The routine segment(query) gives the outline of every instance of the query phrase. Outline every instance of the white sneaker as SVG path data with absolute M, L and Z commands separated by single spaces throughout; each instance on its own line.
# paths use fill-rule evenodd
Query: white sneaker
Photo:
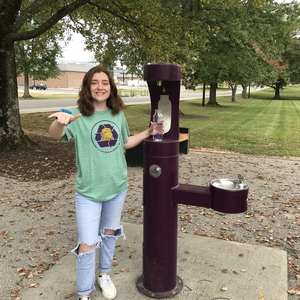
M 109 275 L 108 274 L 104 274 L 104 275 L 98 277 L 98 283 L 100 287 L 102 290 L 102 294 L 105 299 L 110 300 L 115 299 L 117 292 L 115 286 L 111 280 Z

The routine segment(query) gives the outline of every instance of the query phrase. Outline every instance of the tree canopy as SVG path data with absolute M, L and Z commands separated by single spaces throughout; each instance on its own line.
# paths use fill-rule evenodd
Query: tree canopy
M 287 64 L 287 71 L 289 75 L 290 82 L 293 84 L 299 84 L 300 82 L 300 39 L 296 37 L 295 37 L 292 42 L 287 48 L 285 52 L 283 54 L 283 62 Z

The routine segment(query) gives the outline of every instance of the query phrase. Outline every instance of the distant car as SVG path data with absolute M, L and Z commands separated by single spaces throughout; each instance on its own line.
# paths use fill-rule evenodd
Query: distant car
M 35 84 L 31 86 L 28 88 L 35 90 L 46 90 L 47 88 L 47 86 L 43 84 Z

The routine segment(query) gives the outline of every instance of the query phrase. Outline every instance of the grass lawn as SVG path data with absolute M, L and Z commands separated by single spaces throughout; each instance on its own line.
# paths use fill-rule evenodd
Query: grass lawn
M 190 141 L 190 147 L 195 149 L 206 148 L 217 150 L 232 151 L 246 154 L 280 156 L 293 156 L 300 157 L 300 86 L 286 87 L 281 93 L 281 97 L 287 100 L 271 100 L 275 92 L 271 89 L 267 89 L 259 91 L 251 91 L 251 99 L 243 99 L 238 94 L 235 102 L 231 102 L 231 97 L 218 97 L 217 100 L 220 105 L 219 107 L 202 107 L 202 99 L 190 101 L 180 101 L 180 111 L 184 114 L 179 116 L 179 122 L 181 127 L 189 127 L 191 132 Z M 148 125 L 150 118 L 150 104 L 128 106 L 125 112 L 131 132 L 134 133 L 145 129 Z M 21 115 L 23 127 L 29 130 L 32 128 L 40 128 L 46 133 L 50 122 L 46 118 L 47 113 L 41 113 L 39 114 Z
M 221 99 L 217 102 L 222 106 L 217 108 L 211 107 L 204 108 L 194 101 L 187 103 L 181 103 L 181 110 L 186 114 L 180 120 L 180 126 L 191 128 L 191 148 L 211 148 L 221 150 L 225 150 L 249 154 L 260 154 L 284 156 L 300 156 L 300 101 L 296 101 L 290 100 L 286 101 L 270 100 L 245 100 L 239 99 L 237 103 L 233 103 L 229 100 Z

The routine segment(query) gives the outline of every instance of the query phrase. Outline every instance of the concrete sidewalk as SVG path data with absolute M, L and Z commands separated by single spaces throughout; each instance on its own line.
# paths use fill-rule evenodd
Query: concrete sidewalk
M 257 246 L 186 234 L 178 234 L 178 253 L 177 274 L 183 281 L 183 290 L 171 299 L 178 300 L 184 299 L 193 300 L 210 300 L 215 299 L 238 300 L 288 300 L 287 289 L 287 255 L 285 251 L 261 246 Z M 123 223 L 127 240 L 119 239 L 117 245 L 115 253 L 116 262 L 110 275 L 117 288 L 118 294 L 116 300 L 131 300 L 150 299 L 138 291 L 136 287 L 136 281 L 142 273 L 142 256 L 143 226 Z M 38 287 L 25 289 L 21 294 L 22 300 L 42 300 L 77 299 L 75 280 L 75 258 L 74 254 L 68 254 L 49 270 L 44 273 L 41 279 L 32 278 L 32 284 L 38 284 Z M 90 296 L 92 300 L 104 299 L 98 286 Z

